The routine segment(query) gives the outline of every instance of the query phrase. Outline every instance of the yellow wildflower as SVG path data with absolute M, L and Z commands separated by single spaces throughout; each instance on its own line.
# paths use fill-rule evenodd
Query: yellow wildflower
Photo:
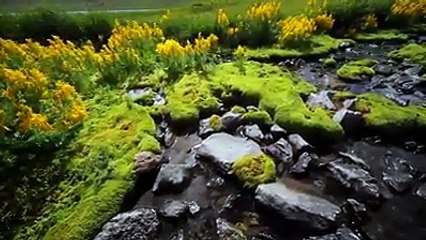
M 332 15 L 330 14 L 323 13 L 315 17 L 314 20 L 317 26 L 322 29 L 327 30 L 328 30 L 332 29 L 335 21 Z
M 232 36 L 236 35 L 239 31 L 239 28 L 237 27 L 230 27 L 229 29 L 228 27 L 227 34 L 231 36 Z
M 361 29 L 364 30 L 373 30 L 377 28 L 378 26 L 378 22 L 377 18 L 374 13 L 372 13 L 363 17 L 361 25 Z
M 227 15 L 224 11 L 223 9 L 219 9 L 217 14 L 216 21 L 217 24 L 222 26 L 227 27 L 229 24 L 230 23 Z
M 70 97 L 76 96 L 76 91 L 74 87 L 67 83 L 62 81 L 58 81 L 57 83 L 56 81 L 56 87 L 54 91 L 55 98 L 58 100 L 61 100 L 66 99 Z
M 178 42 L 172 39 L 168 39 L 163 43 L 158 43 L 156 48 L 156 52 L 160 55 L 164 57 L 181 57 L 185 56 L 185 48 Z
M 22 110 L 18 113 L 19 121 L 18 127 L 20 131 L 25 132 L 26 132 L 32 129 L 43 130 L 49 130 L 53 129 L 51 125 L 48 122 L 47 117 L 41 114 L 35 113 L 33 113 L 32 109 L 29 107 L 24 105 L 19 107 Z
M 312 35 L 312 33 L 316 31 L 317 26 L 315 21 L 302 14 L 303 15 L 292 16 L 278 22 L 279 30 L 278 39 L 281 44 L 284 44 L 288 42 L 306 38 Z
M 235 51 L 234 50 L 234 55 L 238 58 L 240 59 L 244 57 L 246 52 L 246 48 L 240 45 L 239 45 Z
M 281 4 L 280 2 L 272 1 L 267 1 L 269 2 L 256 3 L 249 7 L 246 14 L 249 19 L 259 20 L 263 21 L 267 21 L 277 16 L 280 10 Z
M 87 115 L 87 111 L 82 101 L 75 101 L 72 105 L 70 110 L 66 118 L 67 125 L 70 124 L 75 124 L 82 121 Z

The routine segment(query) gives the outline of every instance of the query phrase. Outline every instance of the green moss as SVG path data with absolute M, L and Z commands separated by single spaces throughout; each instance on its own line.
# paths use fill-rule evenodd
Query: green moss
M 68 146 L 67 152 L 70 159 L 67 165 L 67 172 L 57 188 L 52 191 L 51 199 L 46 204 L 42 215 L 31 225 L 21 229 L 14 239 L 62 239 L 77 240 L 90 239 L 101 226 L 117 213 L 126 194 L 133 186 L 134 180 L 132 173 L 134 155 L 141 151 L 147 151 L 160 152 L 160 146 L 154 137 L 155 125 L 146 109 L 133 103 L 119 102 L 114 106 L 106 105 L 106 102 L 91 103 L 91 114 L 85 122 L 81 130 L 72 144 Z
M 408 35 L 400 32 L 397 30 L 382 30 L 375 33 L 358 33 L 354 35 L 354 39 L 361 42 L 369 42 L 398 41 L 405 41 L 408 39 Z
M 333 58 L 327 58 L 323 60 L 324 65 L 328 67 L 335 67 L 337 64 L 336 60 Z
M 340 126 L 332 120 L 324 110 L 320 109 L 311 110 L 307 108 L 303 101 L 302 97 L 306 97 L 311 93 L 316 91 L 316 88 L 311 84 L 294 76 L 289 72 L 282 71 L 279 67 L 251 61 L 244 63 L 245 74 L 241 74 L 239 70 L 234 64 L 230 63 L 221 64 L 217 68 L 209 77 L 212 82 L 222 85 L 240 99 L 247 99 L 258 102 L 260 108 L 268 113 L 275 118 L 276 122 L 285 128 L 300 132 L 304 137 L 313 142 L 321 138 L 317 136 L 325 136 L 330 139 L 329 144 L 333 140 L 339 139 L 343 132 Z M 247 113 L 246 117 L 255 114 L 260 113 Z M 304 117 L 292 117 L 298 114 Z M 284 109 L 291 107 L 291 110 Z M 266 117 L 261 118 L 266 120 Z
M 264 154 L 259 155 L 248 155 L 241 158 L 235 161 L 232 166 L 233 172 L 242 183 L 247 187 L 253 188 L 260 184 L 270 182 L 275 180 L 276 170 L 274 161 L 269 157 Z
M 327 35 L 320 35 L 312 37 L 309 46 L 302 47 L 298 48 L 286 48 L 284 49 L 276 47 L 274 48 L 269 48 L 249 49 L 246 54 L 248 58 L 254 59 L 258 59 L 281 58 L 288 58 L 303 57 L 316 56 L 326 54 L 337 49 L 343 40 L 339 40 L 331 37 Z
M 346 64 L 346 65 L 353 66 L 357 66 L 372 67 L 378 63 L 378 61 L 374 59 L 368 58 L 362 58 L 364 59 L 354 60 L 356 61 L 351 61 L 347 63 Z
M 221 118 L 220 116 L 214 114 L 214 115 L 211 116 L 208 121 L 208 124 L 211 129 L 213 129 L 213 131 L 217 132 L 221 130 L 222 129 L 222 125 Z
M 365 119 L 367 127 L 372 131 L 388 137 L 409 136 L 412 134 L 417 134 L 426 131 L 426 108 L 419 106 L 415 106 L 403 107 L 384 97 L 373 93 L 367 93 L 365 94 L 359 95 L 356 104 L 356 109 L 362 113 Z
M 393 51 L 388 54 L 389 57 L 409 62 L 421 64 L 425 66 L 426 66 L 426 44 L 417 44 L 413 43 L 405 46 L 398 50 Z
M 256 124 L 263 126 L 273 125 L 273 121 L 270 115 L 265 111 L 250 111 L 248 112 L 243 114 L 243 120 L 245 123 Z
M 333 102 L 343 101 L 349 99 L 355 98 L 356 96 L 355 94 L 349 91 L 338 91 L 334 93 L 333 98 Z
M 231 112 L 235 113 L 239 113 L 242 114 L 246 113 L 246 109 L 243 107 L 237 105 L 233 107 L 232 106 Z
M 342 79 L 344 80 L 355 81 L 362 81 L 364 76 L 371 76 L 375 74 L 375 72 L 372 68 L 364 66 L 350 65 L 346 64 L 337 70 L 337 76 Z
M 168 101 L 167 106 L 167 112 L 170 114 L 171 122 L 180 124 L 196 122 L 199 118 L 200 113 L 210 114 L 219 110 L 220 105 L 217 98 L 213 96 L 210 90 L 209 82 L 201 76 L 195 74 L 190 75 L 186 75 L 171 87 L 167 92 L 167 97 Z

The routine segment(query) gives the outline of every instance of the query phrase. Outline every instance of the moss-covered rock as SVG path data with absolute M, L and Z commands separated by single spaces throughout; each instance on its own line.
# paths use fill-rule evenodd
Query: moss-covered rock
M 196 74 L 189 75 L 186 75 L 171 87 L 167 92 L 167 97 L 168 101 L 167 106 L 167 111 L 170 115 L 171 121 L 176 124 L 195 123 L 199 118 L 200 114 L 211 114 L 219 110 L 220 104 L 218 99 L 212 95 L 208 81 L 201 76 Z
M 243 114 L 243 122 L 247 124 L 257 124 L 261 126 L 265 126 L 272 125 L 273 123 L 273 121 L 271 117 L 268 113 L 268 112 L 260 110 L 261 111 L 250 111 Z
M 373 33 L 359 33 L 355 34 L 353 38 L 358 41 L 361 42 L 374 42 L 395 41 L 402 42 L 400 41 L 405 41 L 409 38 L 407 34 L 402 33 L 397 30 L 383 30 Z
M 414 106 L 403 107 L 384 97 L 374 93 L 367 93 L 358 96 L 358 99 L 355 106 L 357 111 L 360 111 L 365 119 L 366 125 L 369 130 L 387 137 L 396 137 L 422 134 L 426 132 L 426 107 Z M 425 138 L 425 136 L 421 136 L 420 137 Z
M 304 44 L 304 46 L 299 48 L 281 48 L 277 47 L 267 48 L 251 49 L 247 50 L 246 56 L 251 59 L 264 60 L 271 59 L 283 59 L 299 57 L 307 57 L 323 55 L 335 50 L 338 49 L 339 45 L 346 40 L 339 40 L 327 35 L 320 35 L 312 37 L 310 44 Z
M 231 109 L 231 112 L 236 113 L 242 114 L 246 113 L 246 109 L 244 107 L 236 105 L 237 106 L 233 106 Z
M 134 184 L 134 178 L 132 171 L 134 163 L 133 159 L 136 153 L 142 151 L 160 152 L 160 146 L 154 137 L 155 125 L 146 109 L 133 103 L 124 102 L 114 106 L 105 106 L 105 101 L 91 105 L 92 111 L 75 140 L 68 148 L 66 152 L 69 157 L 66 174 L 56 189 L 52 190 L 52 197 L 45 205 L 42 215 L 31 225 L 21 229 L 14 239 L 42 239 L 49 240 L 64 239 L 77 240 L 90 239 L 96 231 L 107 221 L 118 212 L 126 194 Z M 65 159 L 58 159 L 59 162 Z
M 426 44 L 417 44 L 413 43 L 405 46 L 400 49 L 392 51 L 387 55 L 391 58 L 398 59 L 404 61 L 421 64 L 425 66 L 426 66 Z
M 353 81 L 360 81 L 367 77 L 373 76 L 375 73 L 374 69 L 372 67 L 377 64 L 377 61 L 373 59 L 366 58 L 358 60 L 349 62 L 345 64 L 337 70 L 337 76 L 342 79 L 344 80 Z
M 306 97 L 311 93 L 316 91 L 316 88 L 311 84 L 292 75 L 291 73 L 282 71 L 279 67 L 250 61 L 243 64 L 246 74 L 242 74 L 238 67 L 231 63 L 220 64 L 217 68 L 208 78 L 216 84 L 220 84 L 231 91 L 234 95 L 242 99 L 250 99 L 250 101 L 259 103 L 259 107 L 274 117 L 278 124 L 291 131 L 301 131 L 302 135 L 307 138 L 311 142 L 325 142 L 320 138 L 324 136 L 331 141 L 326 143 L 333 143 L 342 136 L 343 132 L 339 125 L 333 121 L 326 111 L 319 109 L 312 110 L 307 108 L 302 97 Z M 264 113 L 262 119 L 268 119 Z M 247 113 L 246 118 L 254 113 Z M 292 117 L 296 115 L 301 117 Z
M 232 168 L 233 172 L 237 177 L 244 185 L 244 186 L 252 188 L 257 186 L 257 185 L 273 181 L 275 180 L 276 170 L 275 164 L 273 160 L 269 157 L 264 154 L 258 155 L 248 155 L 241 158 L 237 160 L 233 163 Z
M 213 114 L 215 115 L 213 115 L 209 118 L 208 123 L 209 127 L 215 132 L 217 132 L 221 130 L 222 129 L 222 125 L 221 118 L 220 116 Z
M 323 64 L 327 67 L 335 67 L 337 65 L 337 61 L 333 58 L 326 58 L 323 60 Z

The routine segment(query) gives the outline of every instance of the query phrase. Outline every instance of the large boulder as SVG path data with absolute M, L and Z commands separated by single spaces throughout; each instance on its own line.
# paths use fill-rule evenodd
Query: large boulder
M 293 190 L 281 183 L 271 183 L 267 184 L 259 185 L 256 191 L 256 196 L 255 198 L 258 203 L 265 208 L 275 212 L 285 220 L 300 226 L 309 231 L 316 231 L 320 232 L 332 229 L 337 227 L 338 217 L 341 212 L 340 208 L 336 205 L 322 198 L 304 193 Z
M 114 240 L 118 239 L 135 240 L 149 240 L 156 239 L 160 226 L 160 222 L 154 209 L 143 208 L 141 209 L 137 209 L 133 211 L 122 213 L 118 215 L 113 218 L 103 226 L 102 230 L 93 240 Z
M 161 168 L 155 181 L 152 191 L 156 194 L 169 193 L 169 192 L 178 193 L 182 192 L 190 183 L 192 178 L 192 172 L 190 167 L 186 164 L 164 164 Z
M 258 155 L 262 154 L 260 146 L 252 140 L 248 140 L 240 137 L 236 137 L 226 133 L 215 133 L 205 139 L 202 143 L 195 147 L 195 149 L 197 156 L 210 159 L 223 171 L 226 173 L 230 173 L 232 165 L 235 161 L 245 156 L 250 155 Z

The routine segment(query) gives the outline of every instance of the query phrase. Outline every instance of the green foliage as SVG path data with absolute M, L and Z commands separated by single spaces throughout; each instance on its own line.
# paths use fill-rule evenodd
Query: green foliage
M 237 160 L 233 163 L 232 168 L 233 172 L 237 177 L 244 185 L 246 187 L 253 188 L 260 184 L 270 182 L 275 180 L 276 170 L 274 161 L 269 157 L 264 154 L 258 155 L 248 155 L 241 158 Z
M 218 130 L 219 132 L 222 128 L 222 126 L 221 117 L 215 114 L 211 116 L 208 121 L 208 124 L 210 128 L 217 132 Z
M 231 112 L 236 113 L 242 114 L 246 113 L 246 109 L 243 107 L 236 105 L 237 106 L 233 106 L 231 109 Z
M 337 61 L 333 58 L 327 58 L 323 60 L 324 65 L 327 67 L 335 67 L 337 65 Z
M 400 49 L 393 51 L 388 54 L 389 57 L 409 62 L 421 64 L 425 66 L 426 66 L 426 44 L 418 44 L 413 43 L 406 45 Z
M 381 30 L 375 33 L 358 33 L 353 36 L 353 37 L 356 41 L 363 42 L 379 42 L 390 41 L 395 42 L 393 41 L 403 42 L 407 40 L 408 39 L 408 35 L 400 32 L 397 30 Z
M 65 239 L 88 239 L 109 219 L 116 214 L 120 207 L 125 194 L 132 187 L 134 179 L 132 173 L 134 156 L 137 152 L 144 151 L 160 152 L 160 145 L 153 137 L 155 126 L 146 109 L 131 103 L 121 102 L 116 98 L 112 101 L 106 97 L 105 101 L 94 99 L 91 114 L 76 138 L 66 151 L 69 158 L 66 164 L 66 171 L 51 197 L 45 204 L 39 218 L 29 226 L 21 228 L 19 232 L 14 239 L 55 239 L 59 236 Z M 115 103 L 115 106 L 108 105 L 110 101 Z
M 409 137 L 417 136 L 424 138 L 424 136 L 419 136 L 420 134 L 425 132 L 426 128 L 426 108 L 421 106 L 415 106 L 403 107 L 384 97 L 374 93 L 364 93 L 366 94 L 359 95 L 356 104 L 356 109 L 362 113 L 366 122 L 367 128 L 371 131 L 387 137 L 397 138 L 402 136 Z
M 371 76 L 375 74 L 375 73 L 374 69 L 370 68 L 377 64 L 377 61 L 373 59 L 366 58 L 358 60 L 349 62 L 345 64 L 340 68 L 337 70 L 337 74 L 339 78 L 350 81 L 358 81 L 363 80 L 363 77 L 367 76 Z
M 270 115 L 265 111 L 250 111 L 243 114 L 243 120 L 245 123 L 252 124 L 257 124 L 262 126 L 266 126 L 274 124 L 273 123 L 273 121 Z

